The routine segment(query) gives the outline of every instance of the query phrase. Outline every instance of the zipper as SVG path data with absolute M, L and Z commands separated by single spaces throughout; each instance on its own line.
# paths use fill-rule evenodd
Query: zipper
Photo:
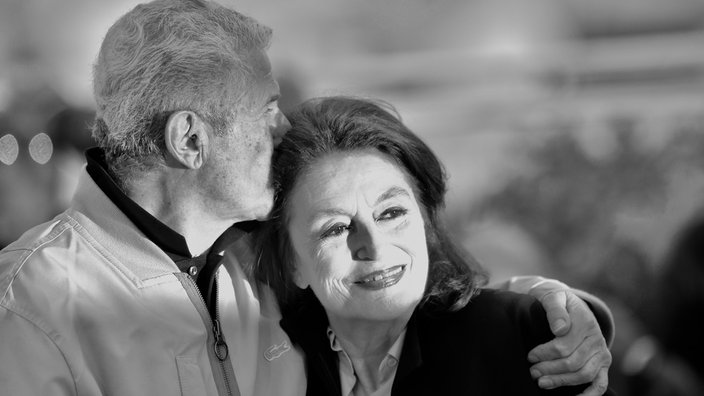
M 220 323 L 219 306 L 219 288 L 216 284 L 214 301 L 215 307 L 215 317 L 213 321 L 214 342 L 213 346 L 215 355 L 219 360 L 220 366 L 223 374 L 228 395 L 233 395 L 232 388 L 230 384 L 230 380 L 228 374 L 228 370 L 225 363 L 229 353 L 229 349 L 227 344 L 224 339 Z M 217 272 L 215 281 L 217 284 Z
M 229 351 L 228 347 L 222 335 L 220 323 L 216 316 L 213 322 L 213 331 L 215 339 L 213 347 L 215 355 L 220 361 L 224 361 L 228 357 Z
M 216 295 L 214 300 L 216 305 L 215 310 L 215 318 L 212 318 L 206 304 L 205 299 L 192 278 L 188 275 L 184 273 L 177 273 L 176 275 L 181 282 L 189 296 L 195 293 L 200 301 L 200 307 L 196 306 L 206 327 L 211 326 L 213 334 L 213 338 L 212 349 L 214 356 L 218 360 L 221 370 L 224 387 L 228 396 L 239 396 L 239 390 L 234 379 L 229 374 L 232 370 L 232 366 L 229 360 L 229 348 L 224 338 L 222 331 L 219 315 L 218 298 L 220 288 L 216 287 Z M 233 379 L 235 383 L 234 389 L 232 383 Z M 191 298 L 192 302 L 195 299 Z

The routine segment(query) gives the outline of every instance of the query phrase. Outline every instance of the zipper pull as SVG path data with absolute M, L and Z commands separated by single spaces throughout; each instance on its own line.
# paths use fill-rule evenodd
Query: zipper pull
M 220 361 L 224 361 L 228 357 L 229 351 L 228 347 L 222 335 L 219 319 L 215 319 L 213 322 L 213 331 L 215 339 L 214 342 L 214 352 L 217 357 Z

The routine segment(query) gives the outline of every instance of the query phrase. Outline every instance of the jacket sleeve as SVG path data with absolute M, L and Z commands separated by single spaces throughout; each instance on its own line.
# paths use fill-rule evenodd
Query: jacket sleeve
M 5 306 L 0 306 L 0 382 L 3 394 L 12 395 L 52 395 L 60 396 L 77 394 L 76 385 L 69 367 L 61 351 L 50 337 L 38 326 L 21 315 L 9 310 Z
M 507 280 L 499 283 L 493 284 L 489 287 L 500 290 L 505 290 L 523 294 L 529 294 L 539 299 L 541 295 L 551 291 L 568 289 L 587 303 L 597 320 L 609 347 L 612 346 L 615 335 L 615 322 L 611 311 L 605 303 L 597 297 L 591 294 L 581 290 L 572 288 L 558 280 L 546 278 L 539 276 L 515 276 Z

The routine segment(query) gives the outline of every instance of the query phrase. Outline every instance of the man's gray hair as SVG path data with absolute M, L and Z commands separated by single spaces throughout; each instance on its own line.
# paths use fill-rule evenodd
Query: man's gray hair
M 246 96 L 251 70 L 248 58 L 253 51 L 267 49 L 271 35 L 271 29 L 246 16 L 213 2 L 198 0 L 157 0 L 144 4 L 140 4 L 119 19 L 108 31 L 103 42 L 93 70 L 93 86 L 97 109 L 93 135 L 98 145 L 104 149 L 109 169 L 122 185 L 134 171 L 143 171 L 164 163 L 165 153 L 164 128 L 170 113 L 180 110 L 194 111 L 212 126 L 218 135 L 224 133 L 233 120 L 242 100 Z

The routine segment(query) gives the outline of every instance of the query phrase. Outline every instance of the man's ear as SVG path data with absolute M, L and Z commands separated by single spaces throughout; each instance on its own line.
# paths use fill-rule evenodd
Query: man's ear
M 191 111 L 177 111 L 170 115 L 167 121 L 165 129 L 165 141 L 166 147 L 172 158 L 186 168 L 191 169 L 198 169 L 202 166 L 206 159 L 209 140 L 208 129 L 208 124 L 203 121 L 197 114 Z

